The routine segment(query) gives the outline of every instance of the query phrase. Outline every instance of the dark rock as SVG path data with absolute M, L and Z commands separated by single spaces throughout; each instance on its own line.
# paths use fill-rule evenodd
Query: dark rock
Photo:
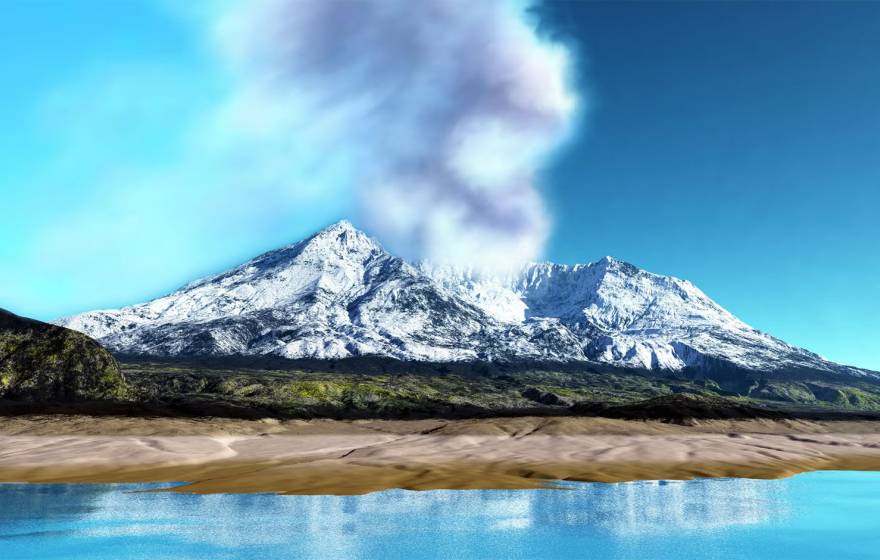
M 522 391 L 521 395 L 525 398 L 538 403 L 551 406 L 568 406 L 572 404 L 567 400 L 554 393 L 541 391 L 536 388 L 532 387 Z
M 576 404 L 570 407 L 571 412 L 578 415 L 595 416 L 631 420 L 657 420 L 672 423 L 685 423 L 692 420 L 727 419 L 756 419 L 760 418 L 779 419 L 789 417 L 783 413 L 715 396 L 686 393 L 677 393 L 630 404 L 617 405 L 589 402 Z
M 569 410 L 572 414 L 580 416 L 603 416 L 605 412 L 609 410 L 612 407 L 608 403 L 596 401 L 582 401 L 573 404 L 569 408 Z

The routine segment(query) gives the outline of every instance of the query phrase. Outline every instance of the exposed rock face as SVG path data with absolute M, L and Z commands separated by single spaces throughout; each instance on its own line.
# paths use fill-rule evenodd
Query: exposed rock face
M 222 274 L 196 281 L 167 296 L 118 310 L 95 311 L 61 320 L 57 323 L 91 335 L 116 352 L 164 356 L 223 355 L 274 355 L 286 357 L 331 359 L 368 355 L 439 362 L 460 360 L 590 362 L 655 370 L 796 372 L 807 371 L 863 376 L 875 373 L 836 364 L 754 329 L 723 309 L 688 281 L 650 273 L 609 257 L 587 265 L 530 264 L 503 276 L 423 263 L 411 264 L 386 252 L 378 243 L 346 222 L 340 222 L 298 243 L 265 254 Z
M 89 337 L 69 329 L 21 317 L 0 309 L 0 398 L 46 402 L 64 402 L 118 399 L 126 395 L 125 382 L 115 360 L 110 353 Z

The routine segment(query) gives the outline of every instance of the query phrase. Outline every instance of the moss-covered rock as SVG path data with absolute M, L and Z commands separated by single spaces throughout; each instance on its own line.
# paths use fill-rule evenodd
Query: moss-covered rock
M 761 399 L 797 403 L 813 403 L 818 399 L 806 384 L 798 382 L 770 382 L 763 383 L 748 393 L 749 397 Z
M 123 399 L 128 395 L 125 381 L 116 361 L 110 353 L 89 337 L 76 331 L 21 317 L 0 308 L 0 398 L 39 402 L 64 402 Z

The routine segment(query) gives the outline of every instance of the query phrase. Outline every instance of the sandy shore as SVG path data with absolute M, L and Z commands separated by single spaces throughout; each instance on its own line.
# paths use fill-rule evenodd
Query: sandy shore
M 737 477 L 775 478 L 818 469 L 880 470 L 880 422 L 711 421 L 689 426 L 592 418 L 509 418 L 451 421 L 247 421 L 223 419 L 154 419 L 71 416 L 0 417 L 0 482 L 187 482 L 178 491 L 203 493 L 226 492 L 274 492 L 296 494 L 356 494 L 392 488 L 423 489 L 450 488 L 529 488 L 566 480 L 610 482 L 649 479 L 687 479 L 697 477 Z

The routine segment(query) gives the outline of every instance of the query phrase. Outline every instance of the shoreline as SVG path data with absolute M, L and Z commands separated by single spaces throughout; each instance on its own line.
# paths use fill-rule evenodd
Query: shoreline
M 658 422 L 569 417 L 525 417 L 472 420 L 352 421 L 317 420 L 305 421 L 140 418 L 33 415 L 0 419 L 0 482 L 68 483 L 183 482 L 181 486 L 160 491 L 204 493 L 359 494 L 397 488 L 416 490 L 443 489 L 526 489 L 558 486 L 559 481 L 614 482 L 711 477 L 778 478 L 816 470 L 880 470 L 880 422 L 772 420 L 702 421 L 685 426 Z

